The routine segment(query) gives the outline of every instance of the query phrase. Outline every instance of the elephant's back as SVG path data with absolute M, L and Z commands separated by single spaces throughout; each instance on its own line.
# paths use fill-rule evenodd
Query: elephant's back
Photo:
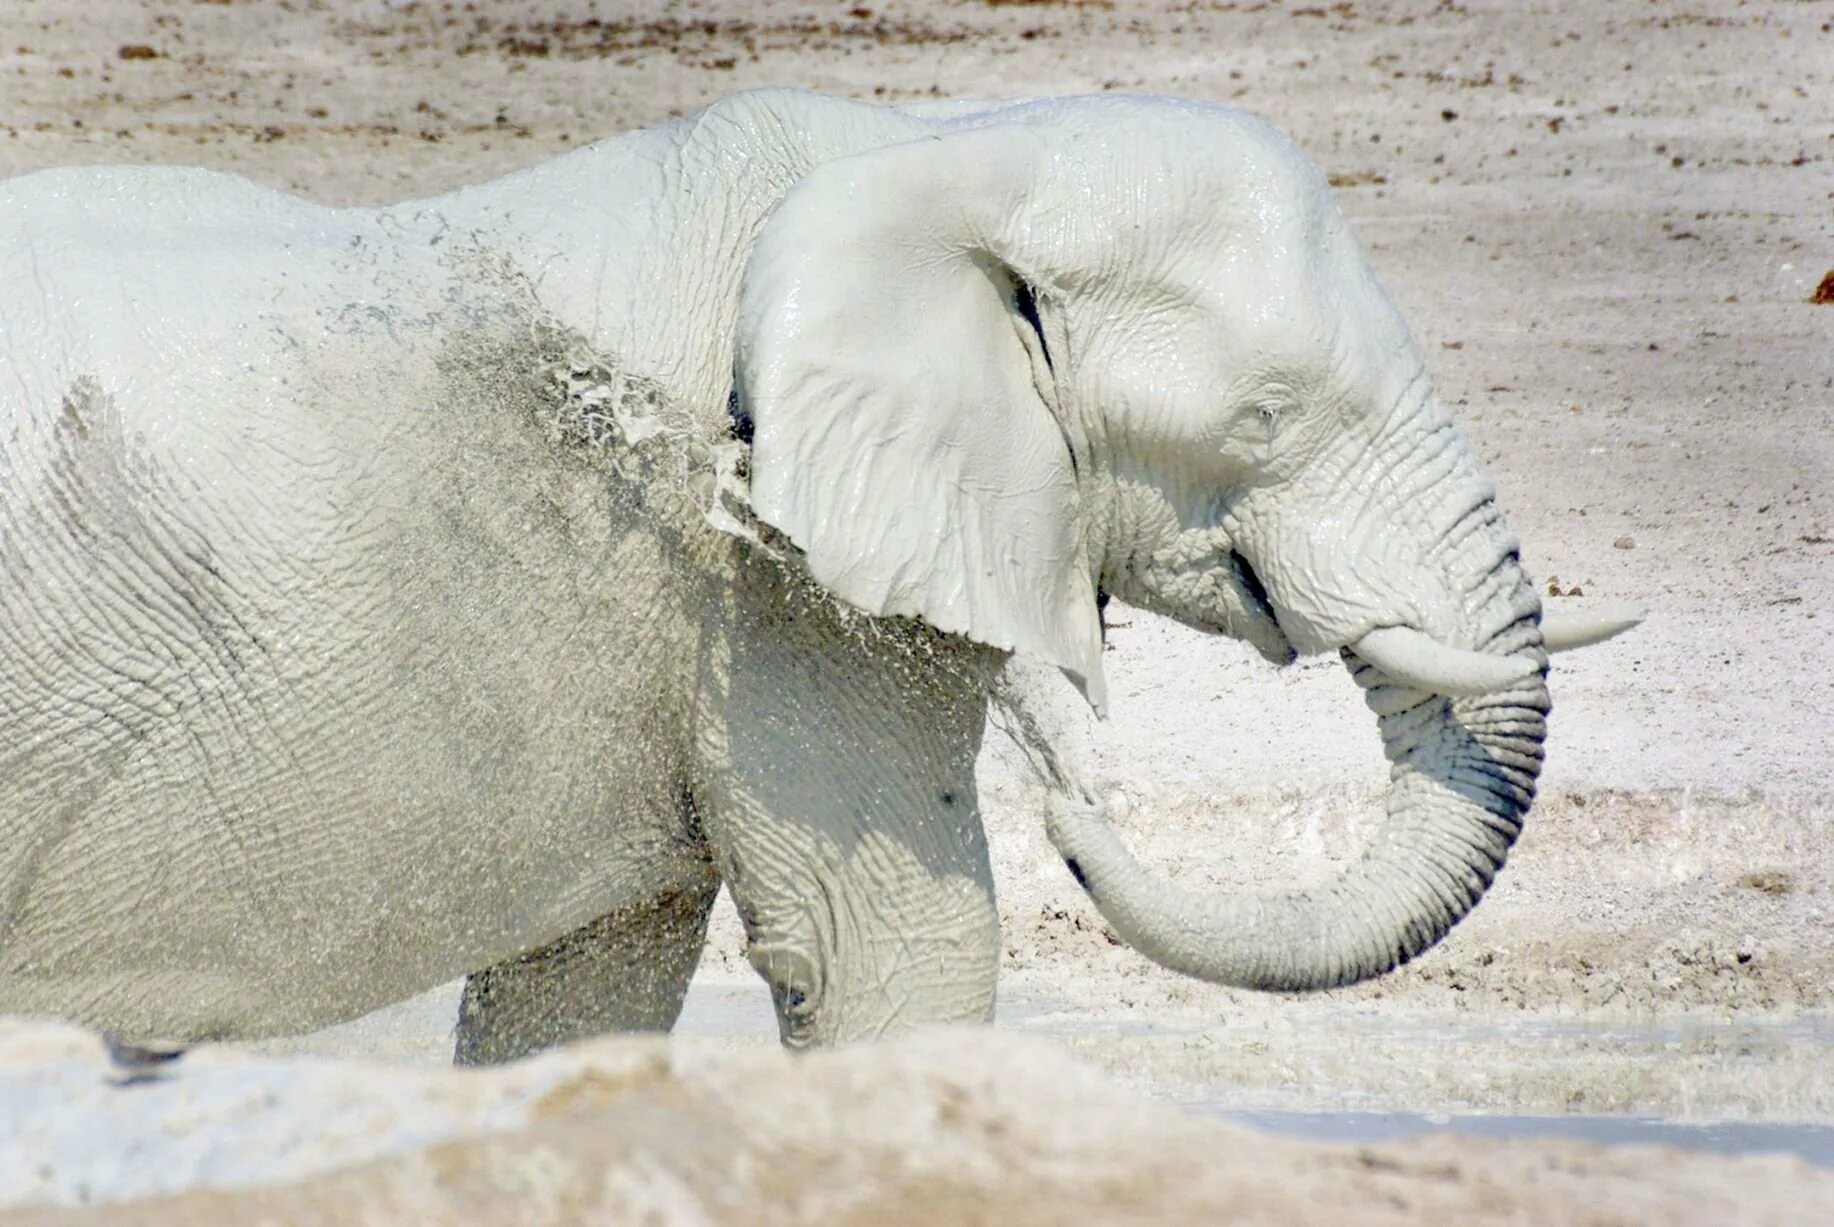
M 0 182 L 0 303 L 10 334 L 19 332 L 65 351 L 23 357 L 66 359 L 88 332 L 97 336 L 96 350 L 115 349 L 137 367 L 201 321 L 251 316 L 273 300 L 273 279 L 289 259 L 302 269 L 362 227 L 361 212 L 326 208 L 229 174 L 198 167 L 59 167 Z
M 0 183 L 0 351 L 12 377 L 0 386 L 4 421 L 56 409 L 78 382 L 94 385 L 117 401 L 131 431 L 150 448 L 194 446 L 233 429 L 233 418 L 297 396 L 289 378 L 314 334 L 349 300 L 362 298 L 350 255 L 366 245 L 396 267 L 411 263 L 412 247 L 378 243 L 364 212 L 324 208 L 230 174 L 196 168 L 80 167 L 48 170 Z
M 0 340 L 10 378 L 0 381 L 0 629 L 0 717 L 39 736 L 13 742 L 11 770 L 0 770 L 0 831 L 83 771 L 64 768 L 48 790 L 36 778 L 59 758 L 47 745 L 88 746 L 94 736 L 142 747 L 209 706 L 203 698 L 258 671 L 296 624 L 276 593 L 313 587 L 314 572 L 335 561 L 362 518 L 341 510 L 344 460 L 361 453 L 365 439 L 344 440 L 314 411 L 302 346 L 277 338 L 321 296 L 323 273 L 304 271 L 334 238 L 312 219 L 330 213 L 230 175 L 192 169 L 100 167 L 45 171 L 0 185 Z

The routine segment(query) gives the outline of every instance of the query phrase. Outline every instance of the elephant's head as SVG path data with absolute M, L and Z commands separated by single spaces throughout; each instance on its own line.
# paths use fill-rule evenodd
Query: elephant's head
M 751 495 L 756 513 L 800 547 L 814 576 L 840 598 L 871 613 L 919 616 L 940 629 L 1052 660 L 1104 704 L 1099 603 L 1105 592 L 1203 629 L 1247 639 L 1269 658 L 1338 650 L 1369 697 L 1393 766 L 1386 824 L 1362 860 L 1326 890 L 1214 900 L 1172 890 L 1136 864 L 1096 812 L 1069 807 L 1053 816 L 1053 839 L 1105 915 L 1147 957 L 1210 981 L 1290 990 L 1344 984 L 1391 968 L 1438 940 L 1475 903 L 1503 862 L 1534 792 L 1548 707 L 1539 602 L 1471 450 L 1436 402 L 1417 349 L 1314 167 L 1272 129 L 1233 109 L 1119 98 L 1033 104 L 958 122 L 927 137 L 823 164 L 791 191 L 763 230 L 745 275 L 738 342 L 739 390 L 755 426 Z

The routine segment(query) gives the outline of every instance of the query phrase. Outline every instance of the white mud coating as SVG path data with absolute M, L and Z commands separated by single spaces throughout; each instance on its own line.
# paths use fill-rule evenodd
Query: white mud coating
M 997 1030 L 777 1076 L 775 1016 L 723 897 L 669 1057 L 717 1071 L 683 1104 L 654 1048 L 596 1050 L 512 1069 L 503 1084 L 399 1065 L 450 1061 L 457 988 L 303 1042 L 340 1063 L 293 1066 L 232 1051 L 186 1056 L 172 1083 L 114 1089 L 93 1041 L 55 1029 L 6 1032 L 7 1105 L 44 1105 L 0 1139 L 30 1170 L 0 1181 L 15 1207 L 174 1191 L 183 1150 L 223 1155 L 210 1180 L 226 1188 L 316 1174 L 255 1207 L 209 1195 L 148 1210 L 144 1221 L 224 1222 L 256 1212 L 341 1223 L 405 1203 L 425 1222 L 508 1218 L 528 1203 L 478 1184 L 442 1202 L 441 1171 L 524 1171 L 528 1155 L 554 1156 L 552 1222 L 600 1208 L 695 1222 L 707 1156 L 670 1154 L 607 1181 L 620 1201 L 570 1201 L 568 1170 L 606 1171 L 604 1148 L 693 1122 L 721 1157 L 773 1146 L 787 1118 L 808 1122 L 808 1152 L 904 1155 L 916 1180 L 1023 1162 L 985 1142 L 991 1119 L 1032 1154 L 1068 1155 L 1103 1188 L 1071 1190 L 1077 1210 L 1190 1193 L 1155 1217 L 1201 1220 L 1220 1203 L 1246 1221 L 1492 1219 L 1810 1223 L 1834 1193 L 1806 1161 L 1437 1139 L 1394 1151 L 1364 1136 L 1309 1150 L 1120 1105 L 1056 1062 L 1065 1049 L 1126 1084 L 1203 1112 L 1628 1117 L 1781 1129 L 1834 1122 L 1828 1015 L 1834 975 L 1828 746 L 1834 739 L 1834 660 L 1827 646 L 1834 497 L 1828 341 L 1834 306 L 1809 302 L 1833 264 L 1824 99 L 1834 93 L 1823 7 L 1781 2 L 1275 5 L 798 3 L 709 0 L 656 15 L 632 5 L 523 0 L 478 12 L 438 0 L 330 6 L 17 0 L 0 13 L 0 176 L 88 162 L 211 165 L 329 204 L 378 204 L 473 184 L 600 138 L 661 122 L 739 89 L 785 82 L 880 102 L 1131 90 L 1236 102 L 1275 124 L 1317 161 L 1491 482 L 1547 611 L 1632 600 L 1651 614 L 1631 635 L 1554 660 L 1547 760 L 1521 837 L 1487 898 L 1445 941 L 1399 972 L 1364 986 L 1296 999 L 1209 988 L 1157 968 L 1114 941 L 1045 838 L 1030 773 L 994 734 L 976 768 L 1001 921 Z M 1329 658 L 1274 671 L 1255 649 L 1227 645 L 1114 602 L 1106 609 L 1109 722 L 1086 728 L 1082 698 L 1048 674 L 1049 706 L 1134 852 L 1192 889 L 1319 882 L 1372 830 L 1387 769 L 1361 699 Z M 792 1222 L 1047 1216 L 1059 1209 L 1043 1185 L 947 1186 L 964 1200 L 933 1202 L 881 1171 L 828 1168 L 830 1188 L 746 1187 Z M 507 1125 L 490 1155 L 451 1149 L 332 1177 L 363 1157 Z M 215 1106 L 157 1149 L 134 1150 L 180 1093 Z M 550 1134 L 524 1124 L 527 1104 L 562 1083 L 578 1084 Z M 243 1164 L 229 1143 L 256 1118 L 293 1140 Z M 1239 1160 L 1239 1183 L 1217 1190 L 1204 1176 Z M 349 1151 L 329 1149 L 336 1122 L 356 1132 Z M 723 406 L 731 371 L 703 399 Z

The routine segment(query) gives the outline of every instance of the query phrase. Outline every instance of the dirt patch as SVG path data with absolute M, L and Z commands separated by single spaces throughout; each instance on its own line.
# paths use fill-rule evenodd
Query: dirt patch
M 655 1059 L 637 1069 L 611 1072 L 591 1067 L 556 1084 L 532 1104 L 529 1111 L 531 1120 L 538 1122 L 554 1118 L 610 1109 L 629 1097 L 654 1089 L 670 1074 L 667 1062 L 658 1054 Z

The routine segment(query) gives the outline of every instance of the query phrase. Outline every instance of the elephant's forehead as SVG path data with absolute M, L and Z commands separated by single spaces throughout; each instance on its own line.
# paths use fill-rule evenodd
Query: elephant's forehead
M 1253 168 L 1192 155 L 1184 165 L 1152 167 L 1112 185 L 1116 198 L 1093 212 L 1106 222 L 1108 241 L 1148 253 L 1163 252 L 1198 276 L 1204 271 L 1206 254 L 1261 260 L 1270 268 L 1320 250 L 1335 236 L 1339 228 L 1333 201 L 1314 184 L 1295 176 L 1260 174 Z
M 1360 252 L 1329 200 L 1306 191 L 1290 191 L 1259 183 L 1229 182 L 1213 177 L 1192 179 L 1174 187 L 1152 182 L 1137 183 L 1124 206 L 1107 212 L 1104 226 L 1091 228 L 1087 266 L 1107 271 L 1120 287 L 1156 298 L 1165 306 L 1225 312 L 1242 309 L 1290 315 L 1303 311 L 1317 312 L 1359 278 Z
M 1301 258 L 1264 251 L 1207 250 L 1188 260 L 1171 278 L 1140 283 L 1129 297 L 1128 310 L 1110 313 L 1120 332 L 1174 352 L 1211 352 L 1217 362 L 1236 363 L 1255 354 L 1271 362 L 1317 360 L 1319 344 L 1335 344 L 1363 313 L 1293 264 Z
M 1305 224 L 1311 215 L 1335 210 L 1322 174 L 1286 136 L 1244 112 L 1231 108 L 1166 99 L 1059 99 L 1026 113 L 1000 112 L 1002 120 L 1036 125 L 1049 132 L 1047 182 L 1027 203 L 1028 210 L 1047 208 L 1050 201 L 1061 202 L 1063 219 L 1081 219 L 1085 235 L 1105 237 L 1111 244 L 1162 244 L 1181 235 L 1220 243 L 1233 236 L 1270 235 Z

